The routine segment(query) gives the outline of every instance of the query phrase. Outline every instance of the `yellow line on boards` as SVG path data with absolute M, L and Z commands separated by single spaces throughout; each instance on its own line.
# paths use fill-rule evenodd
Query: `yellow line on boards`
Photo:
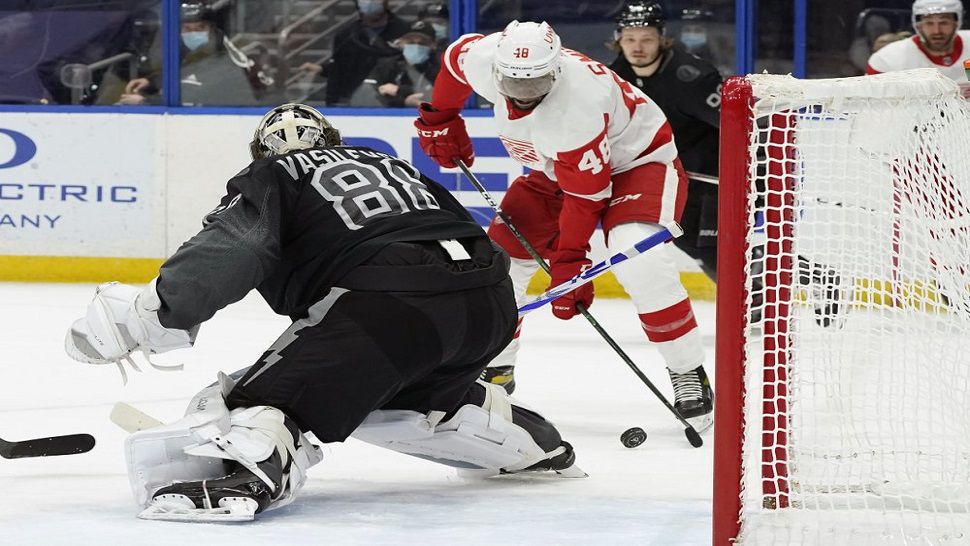
M 0 280 L 20 282 L 87 282 L 100 283 L 114 280 L 129 283 L 146 283 L 156 276 L 163 260 L 158 258 L 118 258 L 51 256 L 0 256 Z
M 21 282 L 88 282 L 97 283 L 115 280 L 130 283 L 146 283 L 156 276 L 163 260 L 159 258 L 117 258 L 50 256 L 0 256 L 0 281 Z M 693 299 L 714 301 L 716 287 L 703 273 L 687 272 L 681 274 L 681 279 Z M 629 298 L 612 273 L 608 273 L 594 281 L 597 296 L 609 298 Z M 540 271 L 532 280 L 529 287 L 529 294 L 539 295 L 548 287 L 549 277 Z

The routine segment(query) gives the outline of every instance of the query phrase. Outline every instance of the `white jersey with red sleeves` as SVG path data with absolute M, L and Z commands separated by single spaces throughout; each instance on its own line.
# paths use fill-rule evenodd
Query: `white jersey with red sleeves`
M 433 103 L 436 108 L 460 108 L 468 93 L 461 93 L 458 89 L 466 86 L 495 105 L 495 121 L 499 136 L 510 156 L 525 166 L 542 171 L 567 193 L 592 200 L 607 199 L 611 194 L 610 175 L 652 162 L 670 163 L 678 156 L 668 123 L 662 111 L 638 89 L 621 79 L 603 65 L 577 52 L 563 48 L 560 74 L 548 95 L 533 110 L 525 112 L 512 109 L 506 99 L 498 92 L 493 75 L 493 58 L 501 33 L 463 36 L 449 47 L 444 56 L 444 67 L 455 81 L 455 92 L 449 93 L 447 84 L 439 90 L 440 76 L 436 85 Z
M 963 64 L 964 60 L 970 59 L 970 50 L 967 46 L 970 40 L 970 30 L 960 30 L 954 38 L 953 52 L 949 55 L 937 56 L 926 50 L 918 35 L 891 43 L 880 49 L 869 58 L 867 69 L 867 74 L 872 74 L 921 68 L 936 68 L 944 75 L 958 82 L 965 82 L 966 78 Z

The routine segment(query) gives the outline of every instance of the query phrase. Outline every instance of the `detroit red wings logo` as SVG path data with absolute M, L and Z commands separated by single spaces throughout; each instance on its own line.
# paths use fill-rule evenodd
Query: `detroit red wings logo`
M 534 147 L 530 142 L 517 140 L 505 136 L 499 135 L 501 141 L 511 157 L 521 163 L 533 164 L 541 162 Z

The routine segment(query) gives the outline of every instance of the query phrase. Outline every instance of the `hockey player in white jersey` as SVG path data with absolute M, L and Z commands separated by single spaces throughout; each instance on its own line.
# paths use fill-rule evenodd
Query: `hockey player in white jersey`
M 970 31 L 960 29 L 963 16 L 963 6 L 960 0 L 916 0 L 912 7 L 912 23 L 916 34 L 910 38 L 891 43 L 880 49 L 870 57 L 867 68 L 867 74 L 874 74 L 920 68 L 936 68 L 944 75 L 958 82 L 966 82 L 963 64 L 964 60 L 970 59 Z
M 464 35 L 446 50 L 430 103 L 422 103 L 415 123 L 423 150 L 443 167 L 455 167 L 455 157 L 470 165 L 475 157 L 459 111 L 473 91 L 493 103 L 498 135 L 511 157 L 533 171 L 512 182 L 501 204 L 517 228 L 550 263 L 554 286 L 590 267 L 589 242 L 598 223 L 602 225 L 610 252 L 617 252 L 679 220 L 686 197 L 687 179 L 679 160 L 669 124 L 660 109 L 643 94 L 599 62 L 561 46 L 560 38 L 547 23 L 512 21 L 502 33 Z M 656 344 L 669 369 L 678 411 L 701 431 L 711 424 L 712 394 L 703 365 L 705 356 L 690 301 L 666 245 L 616 268 L 615 275 L 632 298 L 647 338 Z M 489 235 L 512 256 L 512 276 L 518 300 L 523 301 L 528 282 L 538 266 L 498 218 L 489 227 Z M 593 284 L 588 284 L 553 302 L 552 309 L 556 317 L 566 320 L 578 314 L 577 304 L 590 305 L 594 298 Z M 513 388 L 512 372 L 518 346 L 517 338 L 486 370 L 486 379 Z

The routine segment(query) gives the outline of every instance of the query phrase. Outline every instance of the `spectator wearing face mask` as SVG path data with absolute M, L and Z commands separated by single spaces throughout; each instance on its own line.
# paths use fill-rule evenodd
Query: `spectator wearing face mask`
M 401 49 L 402 56 L 398 58 L 386 58 L 379 61 L 371 76 L 375 83 L 378 97 L 382 104 L 390 107 L 417 106 L 423 101 L 430 101 L 432 86 L 440 68 L 436 47 L 436 34 L 431 24 L 423 20 L 418 20 L 412 24 L 408 32 L 394 43 Z
M 430 23 L 434 30 L 436 47 L 438 51 L 443 51 L 450 42 L 449 29 L 449 14 L 448 3 L 441 1 L 435 1 L 424 5 L 418 12 L 417 19 L 423 21 Z
M 324 66 L 314 63 L 304 63 L 300 68 L 308 72 L 321 74 L 327 78 L 326 103 L 330 105 L 348 104 L 351 97 L 365 79 L 373 70 L 378 61 L 383 58 L 399 56 L 402 52 L 391 44 L 409 30 L 409 24 L 389 11 L 387 0 L 356 0 L 359 19 L 352 25 L 337 33 L 334 39 L 332 48 L 333 54 L 328 64 Z
M 714 57 L 709 45 L 706 26 L 704 21 L 707 17 L 708 13 L 702 10 L 694 9 L 684 9 L 682 12 L 682 24 L 680 32 L 679 41 L 684 50 L 703 59 L 712 60 Z
M 224 34 L 216 23 L 217 17 L 207 4 L 184 2 L 181 7 L 181 36 L 180 47 L 181 69 L 181 102 L 186 105 L 256 105 L 266 98 L 266 93 L 272 82 L 247 55 L 235 46 Z M 141 77 L 128 82 L 118 104 L 157 104 L 161 102 L 161 67 L 153 66 Z

